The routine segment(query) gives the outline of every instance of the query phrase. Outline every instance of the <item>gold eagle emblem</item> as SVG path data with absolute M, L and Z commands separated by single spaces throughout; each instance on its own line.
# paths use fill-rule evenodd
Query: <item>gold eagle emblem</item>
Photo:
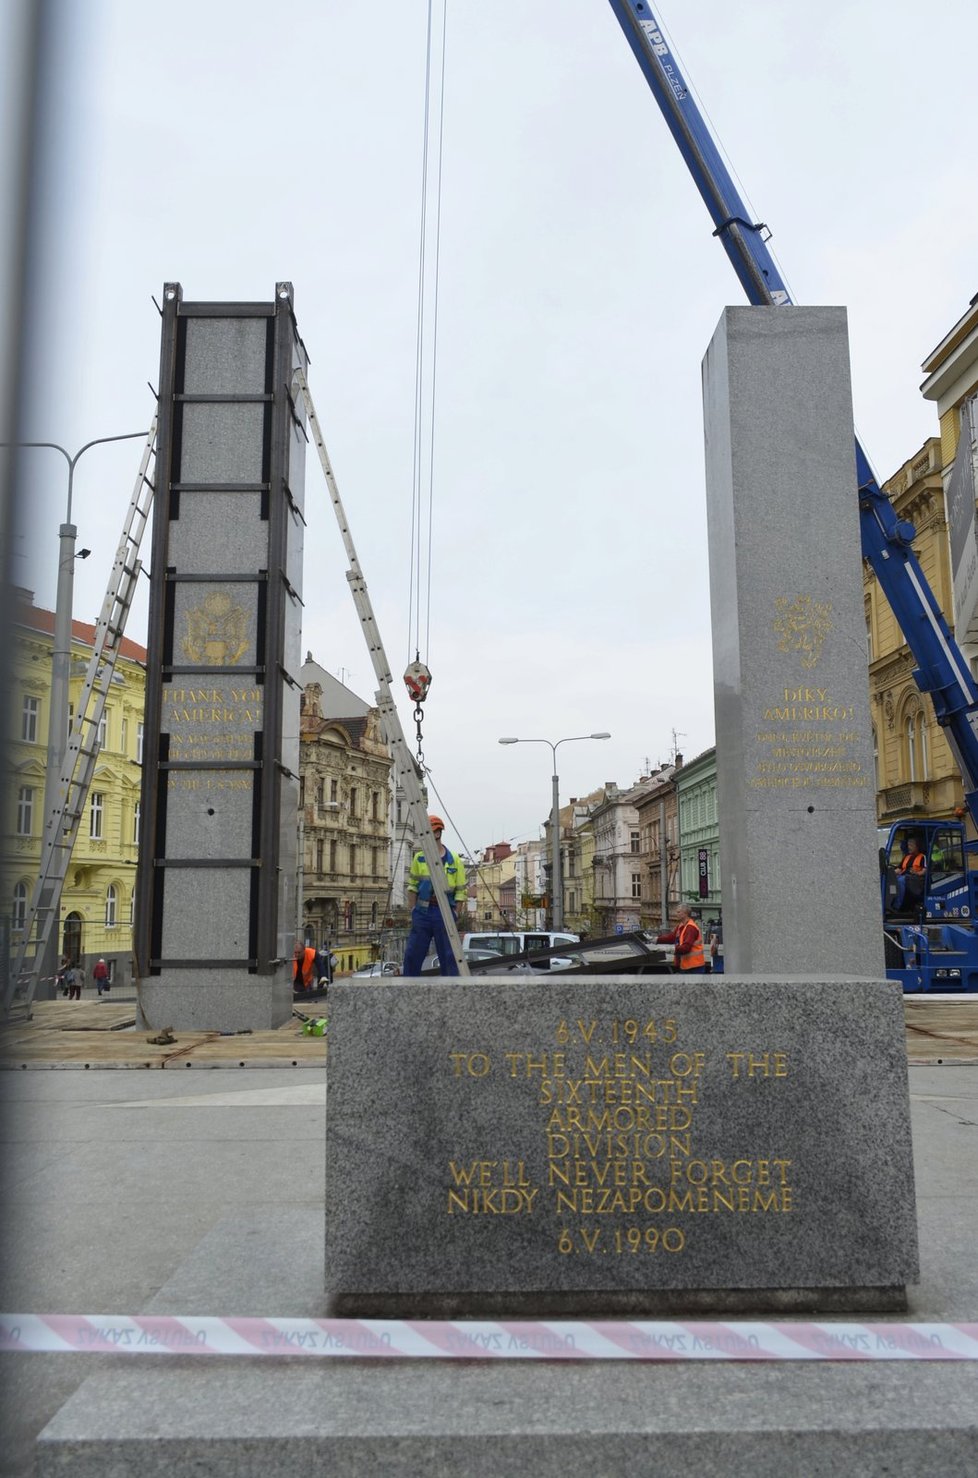
M 207 595 L 200 605 L 185 612 L 186 632 L 181 648 L 189 661 L 210 666 L 231 666 L 237 663 L 248 648 L 248 614 L 244 607 L 236 604 L 226 592 L 218 590 Z
M 813 669 L 819 660 L 826 635 L 832 630 L 831 603 L 818 601 L 807 595 L 796 597 L 792 602 L 786 597 L 778 597 L 775 602 L 778 615 L 772 627 L 778 637 L 777 649 L 784 653 L 796 652 L 800 654 L 802 668 Z

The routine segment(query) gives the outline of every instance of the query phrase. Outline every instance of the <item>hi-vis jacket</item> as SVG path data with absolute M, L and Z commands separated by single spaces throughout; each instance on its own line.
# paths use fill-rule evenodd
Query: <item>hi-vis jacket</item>
M 465 868 L 460 859 L 446 849 L 442 861 L 445 873 L 447 890 L 450 900 L 458 906 L 464 904 L 467 898 L 467 888 Z M 426 905 L 435 901 L 434 890 L 429 870 L 422 851 L 414 854 L 408 876 L 408 890 L 416 892 L 418 903 Z
M 674 943 L 674 954 L 675 964 L 681 971 L 704 968 L 705 962 L 702 934 L 698 924 L 692 919 L 687 919 L 677 928 L 657 936 L 657 943 Z

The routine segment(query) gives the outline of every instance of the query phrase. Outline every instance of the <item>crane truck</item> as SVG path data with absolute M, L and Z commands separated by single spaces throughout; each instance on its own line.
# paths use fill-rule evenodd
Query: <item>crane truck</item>
M 978 991 L 978 873 L 972 871 L 978 843 L 968 841 L 962 818 L 908 820 L 893 824 L 880 848 L 881 901 L 887 976 L 899 981 L 904 991 Z M 915 660 L 914 680 L 930 698 L 962 777 L 966 810 L 978 830 L 978 690 L 913 550 L 914 525 L 897 517 L 858 440 L 855 445 L 855 474 L 863 558 L 869 562 Z M 645 0 L 608 0 L 713 221 L 715 231 L 751 304 L 770 307 L 791 306 L 791 296 L 769 247 L 770 232 L 764 223 L 753 222 L 693 97 L 661 26 Z M 900 886 L 911 836 L 926 861 Z

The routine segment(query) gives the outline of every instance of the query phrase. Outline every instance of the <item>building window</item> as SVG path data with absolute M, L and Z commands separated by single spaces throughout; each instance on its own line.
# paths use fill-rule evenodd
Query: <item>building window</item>
M 927 719 L 921 712 L 918 716 L 918 744 L 921 778 L 926 780 L 929 770 L 928 737 Z
M 319 778 L 317 782 L 316 791 L 316 803 L 318 807 L 324 806 L 325 789 L 324 791 L 325 783 L 323 779 Z
M 28 894 L 27 883 L 20 882 L 14 887 L 12 901 L 11 926 L 15 932 L 21 932 L 25 929 Z
M 105 747 L 107 743 L 108 723 L 108 711 L 104 709 L 98 724 L 97 733 L 97 744 L 100 750 Z
M 350 844 L 349 851 L 349 870 L 351 878 L 357 876 L 357 848 L 355 844 Z
M 376 928 L 377 924 L 377 915 L 378 911 L 376 901 L 371 906 L 371 928 Z
M 908 715 L 905 727 L 907 774 L 908 781 L 926 780 L 928 763 L 926 724 L 925 717 L 921 711 Z
M 122 717 L 120 727 L 120 750 L 124 755 L 126 751 L 128 742 L 128 718 Z
M 140 721 L 137 725 L 136 748 L 136 763 L 141 765 L 143 762 L 144 736 L 144 724 Z
M 117 890 L 113 884 L 109 884 L 106 891 L 105 914 L 105 924 L 107 928 L 115 928 L 117 921 Z
M 351 817 L 355 817 L 357 813 L 357 791 L 356 787 L 351 787 L 349 798 L 349 813 Z
M 640 832 L 636 830 L 630 831 L 630 853 L 637 854 L 641 851 Z
M 132 839 L 134 844 L 138 844 L 139 840 L 139 835 L 141 811 L 140 802 L 137 801 L 134 806 L 133 821 L 133 834 Z
M 640 899 L 642 895 L 641 878 L 641 874 L 634 872 L 631 875 L 631 895 L 633 899 Z
M 874 787 L 877 793 L 880 791 L 879 750 L 879 746 L 877 730 L 874 725 L 872 728 L 872 744 L 874 776 Z
M 22 713 L 21 740 L 32 743 L 37 742 L 39 710 L 39 700 L 32 696 L 25 696 L 23 700 Z
M 335 778 L 330 780 L 330 801 L 334 803 L 338 802 L 338 782 Z
M 23 787 L 19 787 L 18 798 L 16 835 L 23 837 L 32 836 L 34 793 L 33 787 Z
M 104 794 L 92 791 L 90 799 L 90 838 L 95 839 L 101 839 L 103 834 L 103 822 Z
M 335 874 L 337 870 L 337 841 L 331 840 L 329 844 L 329 869 L 330 873 Z
M 371 797 L 371 818 L 374 822 L 379 820 L 379 792 L 374 791 Z
M 324 842 L 321 838 L 316 840 L 316 871 L 317 875 L 322 875 L 323 871 L 324 855 Z

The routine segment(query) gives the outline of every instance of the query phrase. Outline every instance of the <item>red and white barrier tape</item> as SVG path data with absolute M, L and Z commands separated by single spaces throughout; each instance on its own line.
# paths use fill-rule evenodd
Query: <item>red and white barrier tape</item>
M 357 1357 L 678 1361 L 689 1360 L 832 1360 L 978 1360 L 978 1324 L 910 1323 L 647 1321 L 458 1321 L 226 1318 L 185 1316 L 0 1315 L 0 1351 L 255 1356 Z

